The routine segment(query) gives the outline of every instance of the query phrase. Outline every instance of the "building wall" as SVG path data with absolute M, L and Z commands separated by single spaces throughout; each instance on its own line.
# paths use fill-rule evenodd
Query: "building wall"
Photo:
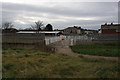
M 65 34 L 80 34 L 82 32 L 76 28 L 66 28 L 68 29 L 64 29 L 63 32 Z
M 91 31 L 85 31 L 86 34 L 93 34 L 93 32 Z
M 19 31 L 15 29 L 13 30 L 3 30 L 2 33 L 17 33 Z
M 102 29 L 102 34 L 120 34 L 120 32 L 116 32 L 116 29 Z
M 77 34 L 81 34 L 81 30 L 77 30 Z
M 100 33 L 105 34 L 120 34 L 120 24 L 114 24 L 110 23 L 112 24 L 107 24 L 101 25 L 101 30 L 102 32 Z

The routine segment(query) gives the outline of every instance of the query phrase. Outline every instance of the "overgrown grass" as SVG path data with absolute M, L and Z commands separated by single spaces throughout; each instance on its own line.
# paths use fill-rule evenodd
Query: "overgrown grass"
M 10 49 L 6 49 L 2 51 L 5 53 L 3 55 L 2 53 L 3 69 L 3 78 L 118 78 L 118 73 L 120 69 L 118 66 L 118 62 L 116 61 L 109 61 L 102 59 L 93 59 L 85 58 L 82 56 L 76 57 L 70 56 L 63 54 L 53 54 L 39 51 L 39 50 L 25 50 L 14 49 L 16 50 Z
M 119 44 L 115 43 L 101 43 L 103 44 L 97 43 L 93 43 L 95 44 L 82 44 L 71 46 L 72 51 L 77 53 L 84 54 L 94 55 L 103 56 L 111 56 L 118 57 L 119 56 L 120 58 L 120 52 L 119 54 L 120 50 Z

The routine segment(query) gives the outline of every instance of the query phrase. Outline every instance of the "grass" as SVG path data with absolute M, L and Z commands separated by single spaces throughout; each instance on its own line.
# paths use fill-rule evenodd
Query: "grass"
M 66 54 L 53 54 L 45 52 L 42 52 L 38 50 L 34 50 L 16 49 L 4 49 L 3 51 L 2 58 L 3 63 L 2 72 L 3 78 L 118 78 L 118 74 L 120 69 L 118 66 L 118 62 L 116 61 L 109 61 L 102 59 L 96 59 L 86 58 L 82 56 L 77 57 L 65 55 Z
M 99 43 L 95 43 L 93 44 L 82 44 L 71 46 L 70 46 L 73 52 L 79 53 L 82 54 L 96 55 L 99 56 L 109 56 L 118 57 L 119 56 L 120 57 L 119 51 L 120 53 L 120 46 L 119 48 L 117 43 L 105 43 L 101 44 Z

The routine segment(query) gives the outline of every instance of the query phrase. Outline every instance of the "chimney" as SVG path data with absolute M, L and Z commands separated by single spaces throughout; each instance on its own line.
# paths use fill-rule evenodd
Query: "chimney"
M 107 25 L 107 23 L 104 24 Z

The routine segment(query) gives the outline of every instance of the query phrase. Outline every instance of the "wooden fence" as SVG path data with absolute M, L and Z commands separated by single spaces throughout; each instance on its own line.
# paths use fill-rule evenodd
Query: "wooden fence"
M 44 34 L 34 34 L 30 33 L 24 34 L 25 33 L 19 34 L 10 33 L 8 34 L 2 34 L 2 46 L 5 47 L 14 47 L 29 48 L 38 48 L 43 49 L 45 46 L 45 41 L 44 40 L 45 38 Z

